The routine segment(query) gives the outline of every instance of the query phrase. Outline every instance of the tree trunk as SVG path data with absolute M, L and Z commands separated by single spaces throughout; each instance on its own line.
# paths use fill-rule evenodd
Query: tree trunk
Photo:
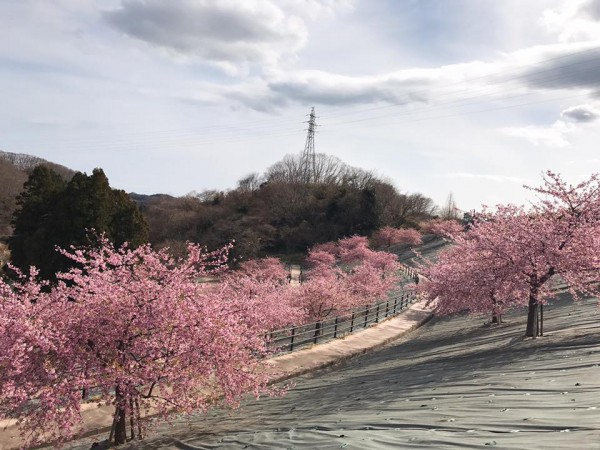
M 130 416 L 130 438 L 132 441 L 135 437 L 135 429 L 134 424 L 135 420 L 134 411 L 134 405 L 133 398 L 131 398 L 129 402 L 129 406 L 130 410 L 129 412 Z
M 137 437 L 140 441 L 143 437 L 142 431 L 141 416 L 139 402 L 137 398 L 135 400 L 135 412 L 138 431 Z
M 116 398 L 115 401 L 116 412 L 117 414 L 115 427 L 114 442 L 117 445 L 125 444 L 127 439 L 126 428 L 126 407 L 125 400 L 122 395 L 121 388 L 117 384 L 116 388 L 115 393 Z
M 491 294 L 493 303 L 492 310 L 492 319 L 491 323 L 494 324 L 501 324 L 502 322 L 500 311 L 497 300 L 494 298 L 493 293 Z
M 537 337 L 539 334 L 539 309 L 537 299 L 537 292 L 531 292 L 529 297 L 528 312 L 526 332 L 526 337 Z

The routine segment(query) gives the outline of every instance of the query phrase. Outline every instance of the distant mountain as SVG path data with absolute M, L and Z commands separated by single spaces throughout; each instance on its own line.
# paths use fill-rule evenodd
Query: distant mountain
M 34 168 L 38 165 L 42 164 L 47 166 L 58 173 L 67 180 L 71 178 L 76 172 L 66 167 L 43 159 L 32 155 L 12 153 L 8 152 L 0 151 L 0 240 L 4 239 L 13 233 L 10 224 L 11 219 L 16 206 L 16 198 L 23 188 L 23 185 Z
M 32 172 L 35 167 L 42 164 L 47 166 L 67 180 L 68 180 L 77 172 L 65 166 L 51 162 L 39 157 L 31 155 L 19 153 L 15 153 L 0 151 L 0 160 L 8 163 L 18 170 L 27 174 L 27 176 Z
M 137 203 L 140 208 L 142 208 L 150 203 L 154 203 L 163 200 L 168 201 L 176 198 L 167 194 L 153 194 L 151 195 L 132 193 L 127 194 Z

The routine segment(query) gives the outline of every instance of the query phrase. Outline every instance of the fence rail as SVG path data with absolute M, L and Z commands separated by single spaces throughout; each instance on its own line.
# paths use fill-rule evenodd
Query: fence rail
M 405 291 L 397 294 L 384 301 L 349 311 L 345 313 L 322 321 L 274 331 L 269 336 L 269 348 L 277 353 L 290 352 L 309 345 L 342 337 L 358 330 L 366 328 L 387 318 L 398 314 L 414 302 L 416 294 L 412 291 Z

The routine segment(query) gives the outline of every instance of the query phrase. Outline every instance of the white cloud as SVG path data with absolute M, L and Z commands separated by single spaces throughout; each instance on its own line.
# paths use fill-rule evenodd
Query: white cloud
M 351 77 L 319 71 L 306 71 L 286 74 L 276 79 L 269 80 L 268 84 L 270 91 L 286 98 L 304 103 L 316 103 L 332 105 L 353 104 L 366 104 L 382 102 L 401 104 L 426 101 L 427 92 L 425 89 L 431 85 L 436 71 L 429 71 L 407 70 L 402 72 L 370 77 Z
M 598 40 L 578 42 L 574 43 L 539 46 L 521 50 L 514 55 L 523 61 L 523 68 L 519 78 L 522 83 L 528 87 L 535 89 L 576 89 L 596 91 L 600 90 L 600 36 Z
M 505 54 L 490 61 L 475 61 L 430 68 L 408 68 L 386 73 L 353 76 L 320 70 L 273 70 L 249 83 L 240 83 L 222 92 L 228 98 L 234 98 L 253 109 L 269 110 L 274 107 L 292 103 L 331 105 L 353 105 L 383 103 L 398 105 L 417 103 L 440 104 L 449 107 L 461 107 L 465 102 L 471 105 L 491 101 L 517 98 L 516 103 L 527 101 L 527 95 L 549 90 L 577 90 L 584 94 L 600 93 L 600 40 L 596 43 L 576 43 L 536 46 Z M 274 102 L 269 107 L 261 102 Z M 257 90 L 258 83 L 263 85 Z
M 475 206 L 494 195 L 520 202 L 522 177 L 535 179 L 543 169 L 572 170 L 566 159 L 595 159 L 600 131 L 597 121 L 584 122 L 598 112 L 600 85 L 600 40 L 593 2 L 576 2 L 571 18 L 546 15 L 547 24 L 534 23 L 544 9 L 562 10 L 573 0 L 507 0 L 500 2 L 424 2 L 379 2 L 343 0 L 62 0 L 51 2 L 23 0 L 0 3 L 5 39 L 0 41 L 1 76 L 0 143 L 5 150 L 30 152 L 86 171 L 102 165 L 121 188 L 138 191 L 184 193 L 203 186 L 227 189 L 246 171 L 260 171 L 283 155 L 304 148 L 303 120 L 309 105 L 316 105 L 319 118 L 318 149 L 395 178 L 402 189 L 417 190 L 442 201 L 451 189 L 464 204 Z M 570 145 L 574 151 L 553 153 L 544 147 Z M 582 98 L 563 104 L 569 96 Z M 542 146 L 538 152 L 528 142 Z M 577 170 L 589 170 L 584 163 Z
M 600 39 L 600 5 L 600 1 L 596 0 L 572 0 L 564 3 L 556 8 L 549 9 L 543 12 L 540 22 L 549 32 L 554 33 L 558 35 L 558 40 L 562 42 L 568 42 Z
M 556 147 L 560 148 L 569 146 L 570 142 L 568 139 L 568 135 L 576 131 L 578 127 L 562 120 L 559 120 L 550 126 L 538 126 L 512 127 L 504 128 L 503 131 L 505 134 L 510 136 L 524 138 L 533 144 L 537 146 Z
M 594 105 L 584 104 L 571 107 L 566 109 L 561 112 L 561 117 L 562 117 L 573 122 L 584 123 L 591 122 L 597 120 L 600 116 L 600 111 L 593 106 Z
M 222 0 L 218 2 L 203 0 L 174 0 L 167 2 L 159 0 L 124 0 L 119 9 L 109 11 L 104 14 L 105 20 L 117 30 L 129 36 L 178 55 L 204 60 L 231 71 L 235 68 L 248 69 L 251 64 L 277 65 L 283 59 L 290 57 L 305 44 L 307 37 L 306 27 L 302 19 L 296 16 L 287 15 L 275 2 L 267 0 Z
M 333 18 L 336 14 L 351 12 L 354 8 L 357 0 L 278 0 L 277 3 L 283 7 L 288 13 L 314 20 L 324 17 Z
M 355 75 L 325 70 L 300 70 L 294 64 L 307 43 L 311 29 L 309 25 L 318 19 L 328 20 L 344 13 L 353 12 L 355 0 L 224 0 L 217 2 L 206 0 L 176 0 L 166 3 L 159 0 L 122 0 L 120 7 L 104 13 L 105 20 L 114 28 L 129 36 L 165 51 L 176 60 L 188 63 L 207 63 L 237 79 L 223 88 L 220 79 L 212 88 L 213 93 L 235 108 L 242 106 L 259 111 L 273 111 L 292 104 L 343 105 L 449 103 L 459 107 L 462 99 L 497 100 L 516 95 L 525 95 L 536 90 L 559 89 L 583 89 L 600 91 L 600 72 L 598 68 L 600 37 L 598 42 L 575 42 L 532 46 L 508 53 L 498 53 L 490 58 L 440 66 L 404 68 L 383 72 L 365 67 L 364 73 Z M 548 25 L 575 15 L 589 16 L 578 11 L 585 5 L 579 1 L 571 13 L 555 10 L 545 11 L 544 16 Z M 351 59 L 351 55 L 337 52 L 334 58 Z M 198 97 L 197 93 L 189 93 L 190 97 Z
M 306 0 L 302 2 L 263 0 L 173 0 L 166 2 L 159 0 L 122 0 L 120 8 L 105 11 L 104 18 L 112 27 L 128 36 L 162 49 L 176 58 L 192 61 L 198 60 L 210 63 L 231 75 L 243 75 L 253 69 L 261 72 L 295 60 L 297 51 L 304 47 L 308 38 L 306 20 L 333 15 L 339 11 L 351 9 L 353 0 Z
M 600 113 L 594 105 L 586 104 L 569 107 L 560 112 L 561 118 L 549 126 L 539 126 L 509 127 L 502 129 L 503 133 L 510 136 L 524 138 L 536 146 L 555 147 L 566 147 L 571 145 L 570 137 L 577 133 L 581 133 L 587 124 L 596 120 L 600 117 Z

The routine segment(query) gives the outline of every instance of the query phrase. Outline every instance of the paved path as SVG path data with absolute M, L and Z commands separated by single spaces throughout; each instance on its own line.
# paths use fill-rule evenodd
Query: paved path
M 381 322 L 377 325 L 332 341 L 273 358 L 269 360 L 274 374 L 272 380 L 276 382 L 285 380 L 322 368 L 338 363 L 371 350 L 381 347 L 423 324 L 433 316 L 430 310 L 422 303 L 415 303 L 408 309 L 397 316 Z M 102 440 L 109 429 L 112 419 L 113 407 L 107 406 L 98 408 L 86 405 L 84 413 L 84 436 L 92 436 L 100 433 L 97 439 Z M 0 430 L 0 450 L 18 448 L 20 444 L 17 431 L 13 425 L 4 430 Z M 0 428 L 7 425 L 0 423 Z
M 334 364 L 350 358 L 381 347 L 399 338 L 408 332 L 420 326 L 432 317 L 432 313 L 422 301 L 414 304 L 407 310 L 395 317 L 381 322 L 377 325 L 332 341 L 273 358 L 269 361 L 279 374 L 273 377 L 273 381 L 280 381 L 304 374 Z
M 300 265 L 291 265 L 290 268 L 290 283 L 293 285 L 299 285 L 300 283 L 300 278 L 302 275 L 302 270 Z

